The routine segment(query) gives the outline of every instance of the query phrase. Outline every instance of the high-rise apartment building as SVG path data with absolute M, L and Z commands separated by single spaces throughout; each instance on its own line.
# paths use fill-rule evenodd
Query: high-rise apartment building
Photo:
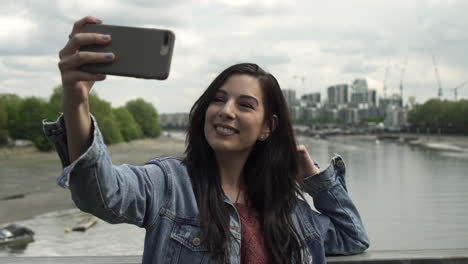
M 333 107 L 346 104 L 349 102 L 348 97 L 348 84 L 338 84 L 328 87 L 327 90 L 328 100 L 328 104 Z
M 315 107 L 320 105 L 321 99 L 321 94 L 318 92 L 314 93 L 311 93 L 305 94 L 301 96 L 301 101 L 303 101 L 307 107 Z
M 376 91 L 368 88 L 367 80 L 365 79 L 356 79 L 351 86 L 352 90 L 351 95 L 351 104 L 355 107 L 359 107 L 364 106 L 364 108 L 367 108 L 372 106 L 376 106 L 377 100 Z
M 296 91 L 292 89 L 282 89 L 282 92 L 288 106 L 291 107 L 297 105 L 298 105 L 298 101 L 296 97 Z

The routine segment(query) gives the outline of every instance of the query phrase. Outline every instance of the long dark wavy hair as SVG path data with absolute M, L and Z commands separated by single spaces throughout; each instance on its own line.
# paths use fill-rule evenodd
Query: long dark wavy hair
M 249 205 L 256 209 L 259 215 L 265 243 L 272 259 L 272 263 L 300 263 L 302 259 L 301 248 L 301 241 L 292 223 L 292 212 L 296 204 L 298 196 L 302 196 L 302 180 L 298 175 L 298 159 L 295 139 L 292 128 L 286 103 L 278 83 L 274 76 L 266 72 L 256 64 L 248 63 L 242 63 L 231 66 L 218 75 L 192 107 L 190 114 L 187 138 L 187 145 L 184 162 L 192 179 L 193 189 L 198 203 L 200 223 L 203 231 L 203 238 L 208 247 L 215 256 L 223 262 L 227 261 L 229 242 L 234 240 L 230 235 L 228 206 L 223 201 L 224 195 L 214 152 L 206 140 L 204 133 L 205 114 L 217 91 L 231 75 L 244 74 L 257 78 L 262 89 L 264 99 L 265 119 L 270 125 L 271 132 L 269 137 L 264 141 L 257 141 L 252 149 L 244 167 L 243 173 Z M 277 124 L 275 128 L 271 127 L 273 120 L 273 115 L 277 115 Z

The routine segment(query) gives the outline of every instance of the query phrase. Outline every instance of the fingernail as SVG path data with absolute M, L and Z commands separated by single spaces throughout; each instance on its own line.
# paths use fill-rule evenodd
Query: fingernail
M 110 35 L 101 35 L 101 39 L 105 40 L 109 40 L 110 39 Z
M 101 19 L 95 18 L 96 20 L 96 22 L 101 23 L 103 22 Z
M 104 74 L 98 74 L 97 76 L 99 80 L 103 80 L 106 79 L 106 75 Z
M 104 58 L 108 59 L 112 59 L 114 56 L 114 54 L 112 53 L 106 53 L 104 56 Z

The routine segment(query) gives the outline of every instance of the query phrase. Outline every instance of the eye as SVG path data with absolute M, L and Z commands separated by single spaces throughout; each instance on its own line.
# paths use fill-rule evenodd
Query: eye
M 224 102 L 225 100 L 226 99 L 222 96 L 215 96 L 212 101 L 215 102 Z
M 247 103 L 240 103 L 239 105 L 243 107 L 250 108 L 250 109 L 254 109 L 254 108 L 251 104 Z

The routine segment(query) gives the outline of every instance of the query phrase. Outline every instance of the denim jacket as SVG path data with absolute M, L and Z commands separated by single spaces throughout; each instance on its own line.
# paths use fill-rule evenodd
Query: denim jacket
M 64 170 L 57 179 L 58 185 L 70 189 L 72 198 L 77 207 L 83 211 L 90 213 L 110 223 L 130 223 L 146 229 L 143 258 L 143 263 L 215 263 L 204 242 L 200 238 L 201 231 L 198 219 L 198 208 L 187 169 L 179 159 L 171 157 L 157 158 L 142 166 L 124 165 L 113 166 L 94 116 L 92 117 L 94 130 L 92 144 L 77 160 L 70 164 L 67 147 L 66 134 L 63 115 L 55 122 L 43 122 L 45 134 L 55 145 Z M 308 203 L 299 199 L 292 213 L 293 224 L 303 243 L 304 263 L 326 263 L 325 255 L 345 255 L 361 253 L 369 247 L 369 241 L 358 212 L 348 194 L 345 183 L 345 164 L 339 155 L 333 157 L 329 166 L 318 174 L 305 178 L 305 191 L 313 197 L 314 206 L 320 213 L 312 210 Z M 224 201 L 229 208 L 232 239 L 229 244 L 229 263 L 240 264 L 241 225 L 239 216 L 231 201 L 225 196 Z

